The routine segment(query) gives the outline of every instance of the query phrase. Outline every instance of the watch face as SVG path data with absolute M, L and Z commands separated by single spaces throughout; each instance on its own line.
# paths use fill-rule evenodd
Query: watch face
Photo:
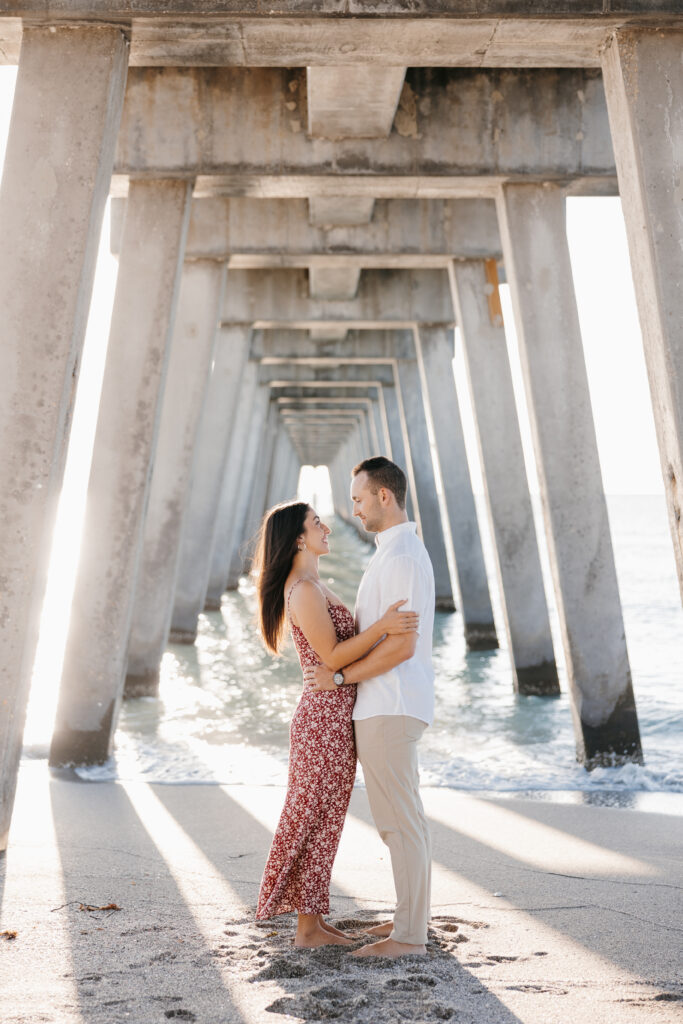
M 344 678 L 342 672 L 338 671 L 334 673 L 333 678 L 335 685 L 339 686 L 343 684 L 343 680 Z

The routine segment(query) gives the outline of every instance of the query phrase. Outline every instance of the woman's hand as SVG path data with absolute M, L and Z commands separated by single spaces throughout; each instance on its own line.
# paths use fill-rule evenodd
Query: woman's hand
M 419 628 L 419 614 L 413 611 L 399 611 L 399 606 L 406 604 L 407 598 L 393 603 L 379 621 L 378 625 L 384 633 L 391 635 L 402 634 L 413 632 L 417 632 Z
M 338 688 L 334 683 L 332 670 L 323 665 L 316 666 L 305 666 L 303 671 L 305 691 L 313 692 L 330 691 Z

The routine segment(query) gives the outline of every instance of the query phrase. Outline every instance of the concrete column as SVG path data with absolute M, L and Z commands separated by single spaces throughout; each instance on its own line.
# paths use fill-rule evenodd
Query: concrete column
M 372 400 L 371 409 L 371 424 L 373 444 L 373 454 L 380 455 L 384 455 L 388 458 L 392 459 L 391 450 L 391 443 L 383 421 L 379 404 L 377 400 Z
M 406 427 L 405 446 L 410 452 L 415 484 L 414 502 L 419 508 L 422 538 L 429 554 L 434 570 L 436 607 L 445 610 L 454 610 L 454 602 L 442 522 L 440 511 L 420 378 L 417 361 L 409 360 L 397 360 L 397 388 L 399 384 Z
M 196 638 L 198 618 L 204 607 L 211 569 L 213 547 L 222 487 L 242 375 L 249 348 L 250 330 L 242 326 L 219 329 L 213 368 L 209 382 L 206 400 L 198 432 L 191 478 L 191 492 L 183 523 L 170 634 L 171 643 L 193 643 Z
M 160 664 L 168 639 L 183 520 L 190 493 L 190 477 L 198 430 L 214 356 L 226 266 L 215 261 L 200 260 L 184 263 L 178 308 L 162 409 L 157 447 L 145 524 L 143 546 L 128 648 L 128 660 L 124 696 L 155 695 L 158 691 Z
M 283 493 L 285 489 L 285 480 L 288 472 L 291 446 L 287 434 L 281 423 L 276 433 L 270 477 L 266 495 L 265 508 L 267 509 L 280 502 Z
M 28 695 L 45 584 L 56 504 L 60 492 L 76 380 L 88 313 L 102 218 L 109 187 L 126 80 L 128 46 L 120 30 L 112 28 L 34 28 L 25 24 L 0 196 L 0 306 L 2 322 L 0 353 L 0 503 L 3 527 L 0 536 L 0 659 L 3 668 L 0 691 L 0 850 L 5 849 L 14 797 Z
M 336 515 L 348 522 L 349 515 L 349 499 L 348 494 L 343 485 L 342 471 L 340 463 L 340 455 L 337 455 L 333 461 L 329 464 L 329 469 L 333 501 Z
M 277 407 L 274 402 L 270 402 L 261 437 L 257 459 L 254 467 L 253 476 L 254 481 L 245 526 L 245 539 L 248 543 L 256 536 L 266 509 L 266 498 L 271 477 L 277 432 L 280 425 Z
M 450 532 L 455 562 L 454 588 L 459 598 L 459 607 L 463 617 L 466 642 L 469 649 L 495 649 L 498 644 L 478 523 L 453 372 L 454 341 L 452 329 L 441 327 L 420 327 L 415 330 L 415 342 L 426 413 L 431 424 L 440 476 L 443 484 L 446 518 L 443 529 Z
M 253 425 L 252 409 L 257 387 L 257 363 L 247 361 L 244 367 L 237 407 L 230 438 L 230 443 L 219 504 L 209 583 L 205 604 L 205 610 L 220 610 L 222 596 L 227 587 L 236 539 L 239 496 L 249 489 L 250 481 L 245 477 L 243 468 Z
M 414 501 L 415 481 L 409 449 L 405 443 L 405 427 L 398 388 L 386 387 L 382 389 L 386 416 L 387 429 L 390 439 L 392 453 L 391 460 L 405 472 L 408 480 L 408 490 L 406 508 L 410 520 L 417 522 L 420 529 L 418 504 Z
M 157 435 L 191 200 L 192 183 L 168 181 L 132 181 L 129 189 L 116 290 L 92 460 L 81 549 L 63 665 L 61 686 L 49 764 L 103 763 L 110 754 L 123 690 L 127 645 L 143 536 L 144 520 Z
M 683 320 L 683 205 L 681 201 L 683 114 L 680 97 L 683 93 L 683 31 L 665 29 L 616 32 L 602 55 L 602 69 L 618 177 L 651 392 L 670 524 L 681 592 L 683 597 L 683 350 L 681 331 Z
M 603 491 L 565 227 L 565 204 L 562 192 L 557 187 L 522 184 L 503 186 L 498 203 L 505 263 L 512 295 L 545 517 L 549 552 L 566 658 L 579 758 L 589 766 L 599 763 L 612 764 L 614 758 L 640 760 L 642 755 L 605 499 Z
M 452 261 L 450 272 L 453 300 L 465 356 L 489 517 L 493 536 L 496 567 L 510 653 L 515 690 L 521 694 L 552 695 L 559 693 L 559 686 L 537 540 L 524 460 L 499 297 L 495 260 Z
M 270 388 L 256 385 L 251 411 L 249 431 L 240 473 L 240 486 L 235 507 L 235 525 L 231 541 L 232 546 L 229 571 L 226 586 L 228 590 L 237 588 L 240 576 L 244 570 L 245 554 L 245 541 L 251 537 L 247 533 L 247 521 L 256 475 L 260 462 L 260 448 L 265 428 L 270 400 Z

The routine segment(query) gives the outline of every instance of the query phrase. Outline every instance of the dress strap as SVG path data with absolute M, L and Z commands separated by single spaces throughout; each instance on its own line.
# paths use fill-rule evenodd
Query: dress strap
M 291 616 L 289 610 L 289 606 L 292 593 L 298 584 L 305 581 L 314 583 L 322 593 L 329 605 L 329 599 L 317 582 L 314 580 L 308 579 L 304 577 L 299 577 L 290 588 L 286 603 L 287 613 L 291 622 Z

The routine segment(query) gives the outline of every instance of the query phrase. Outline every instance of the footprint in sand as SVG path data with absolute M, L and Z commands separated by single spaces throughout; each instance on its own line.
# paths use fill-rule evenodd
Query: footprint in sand
M 384 983 L 384 988 L 397 991 L 404 991 L 413 992 L 418 991 L 423 987 L 416 979 L 402 978 L 391 978 Z
M 285 957 L 276 957 L 271 963 L 267 965 L 249 980 L 256 981 L 272 980 L 304 977 L 309 973 L 306 967 L 299 961 Z

